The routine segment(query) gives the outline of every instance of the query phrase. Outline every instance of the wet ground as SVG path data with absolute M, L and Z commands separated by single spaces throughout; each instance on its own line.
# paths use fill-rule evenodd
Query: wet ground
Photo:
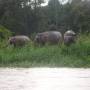
M 90 90 L 90 69 L 77 69 L 75 68 L 76 69 L 64 68 L 32 68 L 20 69 L 14 68 L 16 69 L 4 68 L 0 68 L 0 90 Z

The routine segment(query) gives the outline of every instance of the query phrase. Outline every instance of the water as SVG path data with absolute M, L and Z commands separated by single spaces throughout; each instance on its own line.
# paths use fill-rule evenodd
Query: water
M 22 68 L 11 68 L 13 69 L 7 68 L 0 68 L 0 90 L 90 90 L 90 69 L 80 69 L 74 68 L 76 69 L 66 68 L 24 68 L 26 69 Z

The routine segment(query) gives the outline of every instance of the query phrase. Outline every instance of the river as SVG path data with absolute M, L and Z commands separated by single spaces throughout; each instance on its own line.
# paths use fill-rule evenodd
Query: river
M 0 90 L 90 90 L 90 69 L 76 68 L 0 68 Z

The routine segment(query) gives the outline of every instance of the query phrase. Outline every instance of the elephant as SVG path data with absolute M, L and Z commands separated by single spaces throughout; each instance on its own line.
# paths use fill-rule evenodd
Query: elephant
M 30 38 L 27 36 L 21 35 L 16 36 L 10 37 L 8 41 L 10 45 L 13 45 L 14 47 L 19 46 L 23 46 L 30 41 Z
M 65 32 L 64 37 L 64 44 L 67 45 L 72 45 L 70 44 L 75 43 L 76 39 L 76 33 L 73 31 L 71 30 L 69 30 Z
M 70 30 L 69 30 L 65 32 L 64 36 L 76 36 L 76 33 L 74 31 Z
M 36 41 L 34 42 L 42 45 L 48 44 L 46 43 L 51 44 L 57 44 L 62 42 L 62 34 L 60 32 L 56 31 L 45 31 L 47 32 L 38 33 L 36 36 L 34 41 Z

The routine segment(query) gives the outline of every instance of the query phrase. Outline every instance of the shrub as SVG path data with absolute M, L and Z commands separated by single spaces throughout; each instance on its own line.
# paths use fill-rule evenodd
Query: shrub
M 7 29 L 4 27 L 0 25 L 0 38 L 2 39 L 6 39 L 13 34 L 12 33 L 12 32 Z

